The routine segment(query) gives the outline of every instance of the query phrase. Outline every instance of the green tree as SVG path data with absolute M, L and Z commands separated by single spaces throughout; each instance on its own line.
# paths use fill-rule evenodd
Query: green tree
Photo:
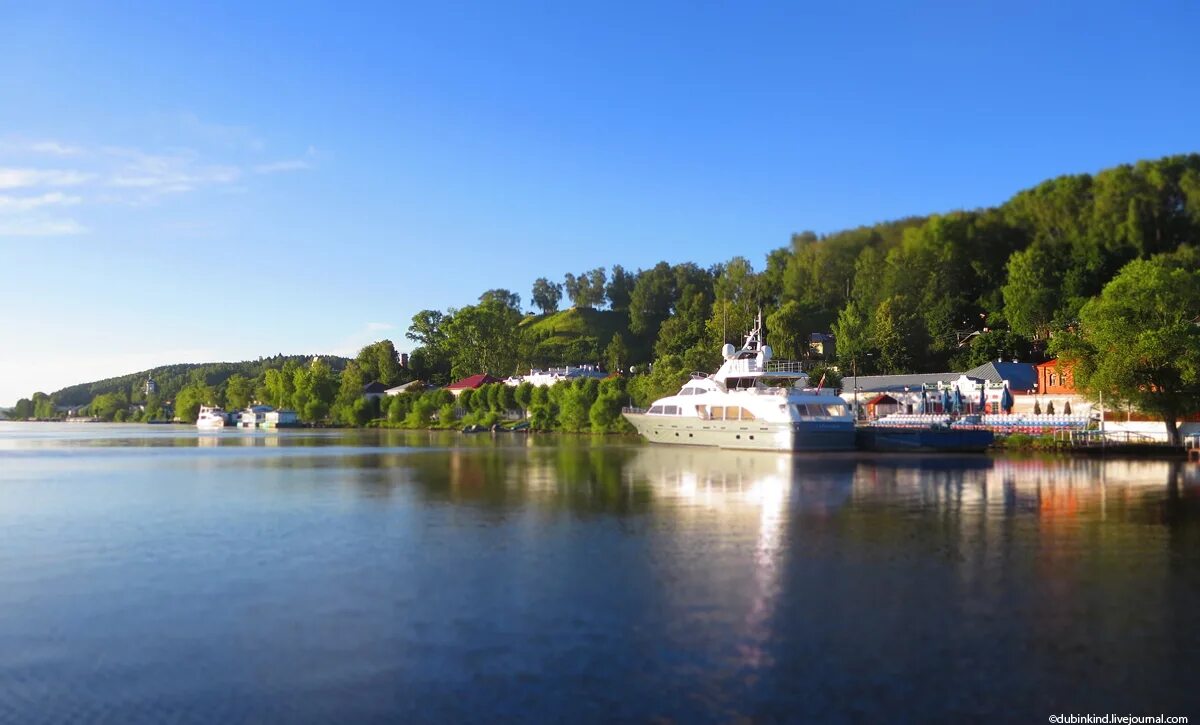
M 626 394 L 622 388 L 620 379 L 608 379 L 601 382 L 598 387 L 598 393 L 589 410 L 588 416 L 592 431 L 597 433 L 620 432 L 630 430 L 631 427 L 620 414 L 626 402 Z
M 628 362 L 628 351 L 623 337 L 619 332 L 614 334 L 612 339 L 604 352 L 609 371 L 618 373 L 622 371 Z
M 32 395 L 33 413 L 33 417 L 38 420 L 51 420 L 59 417 L 53 399 L 48 395 L 42 392 L 37 392 Z
M 531 299 L 534 305 L 542 310 L 543 314 L 549 314 L 557 310 L 563 294 L 562 285 L 553 282 L 543 277 L 537 279 L 533 284 Z
M 605 292 L 610 304 L 610 308 L 615 311 L 626 311 L 629 307 L 633 288 L 636 282 L 636 275 L 629 273 L 620 265 L 612 265 L 609 282 L 606 287 Z
M 410 356 L 410 367 L 416 378 L 436 383 L 449 383 L 451 368 L 451 359 L 447 329 L 452 321 L 452 316 L 436 310 L 423 310 L 414 315 L 406 337 L 419 345 Z
M 801 303 L 794 300 L 787 300 L 766 318 L 767 341 L 772 347 L 776 356 L 782 359 L 801 359 L 809 357 L 809 341 L 811 333 L 819 331 L 818 314 L 816 310 L 805 303 Z
M 973 338 L 964 350 L 955 356 L 954 370 L 966 370 L 999 359 L 1029 361 L 1032 355 L 1032 349 L 1028 338 L 1006 330 L 988 330 Z
M 246 408 L 250 403 L 253 392 L 253 386 L 251 381 L 240 373 L 235 373 L 226 380 L 225 391 L 225 405 L 228 410 L 238 410 Z
M 292 407 L 295 388 L 296 371 L 300 368 L 295 362 L 290 360 L 278 369 L 268 369 L 264 375 L 264 385 L 267 396 L 266 401 L 269 405 L 279 408 Z
M 329 365 L 319 358 L 315 358 L 307 368 L 298 368 L 295 373 L 293 398 L 296 411 L 303 419 L 314 422 L 324 420 L 329 413 L 335 399 L 336 389 L 333 373 Z
M 758 279 L 749 261 L 742 257 L 735 257 L 721 267 L 714 283 L 715 299 L 707 326 L 707 346 L 712 349 L 718 349 L 727 342 L 739 343 L 742 337 L 752 329 L 759 309 L 758 297 Z
M 670 265 L 665 262 L 660 262 L 651 269 L 639 273 L 631 293 L 629 306 L 630 328 L 632 333 L 646 340 L 652 340 L 656 338 L 659 328 L 670 315 L 675 298 L 675 285 L 676 277 Z
M 420 395 L 406 392 L 393 396 L 387 410 L 387 418 L 390 424 L 402 424 L 408 418 L 412 411 L 416 400 Z
M 127 397 L 122 393 L 113 392 L 101 394 L 94 399 L 89 407 L 91 414 L 104 420 L 114 420 L 118 412 L 127 411 L 129 405 Z
M 175 400 L 174 410 L 176 418 L 186 423 L 195 423 L 201 405 L 215 405 L 216 394 L 213 388 L 198 382 L 192 382 L 180 390 Z
M 378 381 L 389 387 L 399 384 L 406 380 L 406 371 L 400 364 L 397 351 L 391 340 L 384 339 L 361 348 L 355 360 L 367 381 Z
M 498 288 L 485 291 L 478 299 L 479 303 L 484 303 L 492 301 L 519 311 L 521 307 L 521 298 L 519 294 L 510 291 L 506 289 Z
M 1036 244 L 1012 255 L 1008 264 L 1008 280 L 1003 289 L 1005 316 L 1015 332 L 1037 339 L 1048 339 L 1052 323 L 1063 307 L 1061 273 L 1062 259 L 1045 245 Z
M 1135 260 L 1124 267 L 1099 295 L 1081 308 L 1079 331 L 1055 335 L 1050 348 L 1062 358 L 1073 362 L 1075 384 L 1091 394 L 1104 394 L 1109 401 L 1129 403 L 1163 418 L 1171 444 L 1181 445 L 1178 418 L 1200 407 L 1200 327 L 1195 323 L 1200 314 L 1200 271 L 1179 266 L 1178 261 L 1159 256 L 1151 260 Z
M 434 391 L 428 391 L 413 401 L 412 408 L 404 421 L 405 427 L 414 428 L 427 428 L 431 425 L 433 415 L 438 409 L 439 405 Z
M 457 311 L 446 325 L 447 345 L 451 353 L 451 370 L 453 377 L 459 378 L 482 372 L 487 372 L 497 376 L 511 375 L 516 369 L 519 346 L 519 324 L 522 318 L 519 312 L 494 300 L 488 300 L 477 305 L 465 307 Z
M 836 349 L 840 365 L 848 371 L 864 374 L 874 370 L 872 359 L 876 351 L 870 332 L 870 320 L 864 307 L 855 301 L 851 301 L 841 312 L 833 326 L 833 332 L 837 344 Z
M 516 404 L 523 412 L 527 416 L 533 396 L 534 386 L 530 383 L 526 382 L 522 382 L 515 388 L 514 397 Z
M 34 406 L 33 401 L 27 398 L 23 398 L 18 400 L 14 407 L 10 417 L 15 420 L 24 420 L 34 417 Z
M 602 267 L 586 271 L 577 277 L 569 272 L 565 276 L 563 286 L 574 307 L 583 308 L 592 308 L 602 305 L 605 298 L 606 270 Z
M 347 425 L 359 425 L 366 422 L 362 417 L 370 415 L 365 405 L 359 405 L 359 401 L 364 401 L 363 394 L 363 388 L 369 382 L 356 362 L 350 362 L 342 372 L 338 385 L 338 389 L 331 412 L 336 420 Z
M 815 387 L 819 384 L 825 389 L 839 389 L 842 387 L 843 375 L 835 368 L 825 364 L 814 365 L 808 372 L 809 378 L 809 385 Z
M 668 355 L 658 359 L 648 373 L 634 376 L 629 380 L 628 391 L 635 404 L 643 407 L 647 406 L 656 399 L 677 393 L 688 379 L 690 369 L 680 356 Z

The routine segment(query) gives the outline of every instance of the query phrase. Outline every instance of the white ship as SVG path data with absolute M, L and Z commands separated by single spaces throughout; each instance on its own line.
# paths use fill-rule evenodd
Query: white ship
M 216 429 L 223 428 L 227 425 L 228 417 L 225 411 L 221 407 L 201 406 L 196 423 L 197 428 L 204 429 Z
M 763 343 L 761 312 L 740 350 L 727 343 L 722 351 L 725 362 L 714 375 L 694 374 L 677 394 L 657 400 L 647 409 L 626 409 L 623 414 L 649 442 L 729 448 L 793 451 L 818 450 L 849 450 L 855 448 L 855 423 L 846 402 L 829 389 L 823 390 L 808 387 L 808 378 L 796 361 L 773 361 L 771 348 Z

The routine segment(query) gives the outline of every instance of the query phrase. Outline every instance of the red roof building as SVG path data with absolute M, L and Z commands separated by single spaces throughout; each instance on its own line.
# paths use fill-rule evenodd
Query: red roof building
M 445 389 L 455 396 L 459 395 L 462 391 L 470 389 L 474 390 L 484 385 L 489 384 L 503 382 L 502 380 L 493 377 L 485 373 L 480 373 L 457 381 L 448 385 Z

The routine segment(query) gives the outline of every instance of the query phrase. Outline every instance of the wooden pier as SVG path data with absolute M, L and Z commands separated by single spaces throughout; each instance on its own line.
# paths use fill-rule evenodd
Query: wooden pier
M 1147 435 L 1125 431 L 1116 432 L 1091 430 L 1065 430 L 1054 433 L 1055 446 L 1057 449 L 1101 456 L 1108 455 L 1131 456 L 1164 457 L 1178 458 L 1186 455 L 1189 460 L 1198 460 L 1192 456 L 1200 452 L 1200 437 L 1192 436 L 1185 440 L 1185 447 L 1167 443 Z

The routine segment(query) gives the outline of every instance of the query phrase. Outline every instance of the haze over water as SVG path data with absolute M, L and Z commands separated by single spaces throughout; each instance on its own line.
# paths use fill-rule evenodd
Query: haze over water
M 762 454 L 647 446 L 627 438 L 480 436 L 379 431 L 198 432 L 169 426 L 0 424 L 0 722 L 70 721 L 589 720 L 731 720 L 988 718 L 1042 722 L 1057 713 L 1198 714 L 1194 672 L 1200 644 L 1200 467 L 1177 463 L 1014 458 Z

